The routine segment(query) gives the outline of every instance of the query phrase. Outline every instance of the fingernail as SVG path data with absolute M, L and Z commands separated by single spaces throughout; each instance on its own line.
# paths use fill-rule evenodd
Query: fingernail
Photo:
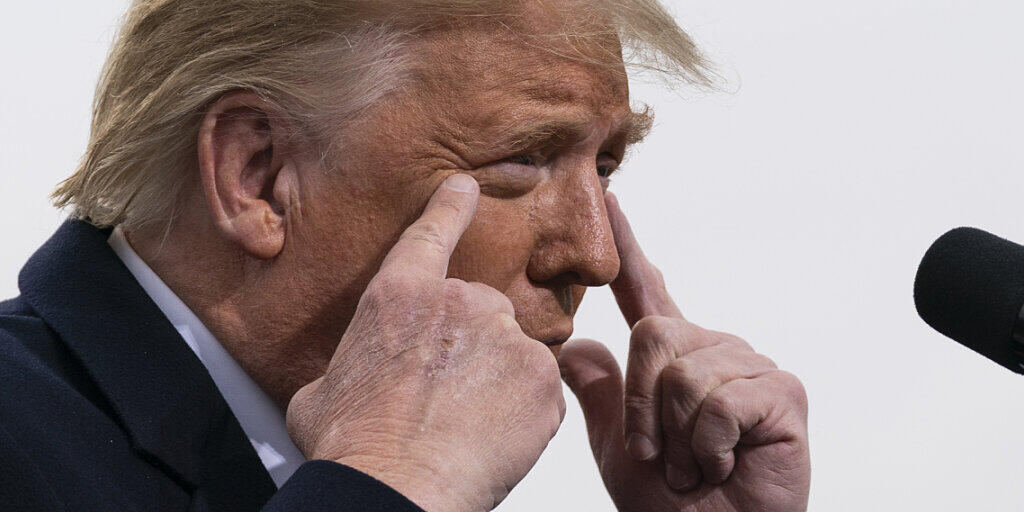
M 635 433 L 628 436 L 626 449 L 630 456 L 639 461 L 647 461 L 653 459 L 656 455 L 656 451 L 652 442 L 646 436 Z
M 694 481 L 690 474 L 670 464 L 666 464 L 666 479 L 669 486 L 676 490 L 690 490 L 694 485 Z
M 444 182 L 445 186 L 451 189 L 462 192 L 472 192 L 476 185 L 476 181 L 471 176 L 460 173 L 451 176 Z

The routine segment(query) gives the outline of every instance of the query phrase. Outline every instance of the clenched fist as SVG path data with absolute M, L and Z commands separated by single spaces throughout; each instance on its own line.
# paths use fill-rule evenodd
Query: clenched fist
M 559 426 L 565 411 L 557 362 L 547 347 L 523 334 L 515 320 L 513 306 L 503 294 L 485 285 L 446 278 L 449 257 L 474 213 L 480 189 L 468 175 L 454 175 L 438 188 L 419 219 L 404 232 L 366 289 L 325 375 L 301 389 L 290 402 L 287 416 L 290 435 L 307 458 L 333 460 L 362 471 L 386 483 L 428 511 L 449 512 L 490 510 L 527 474 Z
M 632 329 L 625 381 L 615 360 L 605 346 L 589 339 L 569 342 L 558 355 L 563 376 L 580 401 L 586 420 L 591 446 L 607 489 L 621 512 L 703 511 L 801 511 L 807 508 L 810 474 L 807 432 L 807 400 L 802 384 L 791 374 L 778 370 L 770 359 L 755 352 L 744 340 L 728 334 L 707 330 L 685 320 L 664 287 L 660 272 L 645 259 L 613 194 L 606 195 L 606 204 L 621 262 L 620 274 L 611 286 L 624 317 Z

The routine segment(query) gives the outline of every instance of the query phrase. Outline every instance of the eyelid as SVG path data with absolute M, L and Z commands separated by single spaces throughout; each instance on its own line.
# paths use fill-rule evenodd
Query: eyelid
M 478 183 L 482 194 L 493 197 L 504 198 L 515 197 L 527 193 L 539 184 L 543 179 L 544 173 L 537 164 L 529 165 L 507 161 L 510 157 L 506 157 L 471 171 Z
M 547 160 L 546 156 L 538 152 L 520 152 L 502 159 L 497 162 L 503 162 L 512 163 L 518 165 L 531 165 L 535 167 L 541 166 L 545 164 Z M 532 159 L 532 164 L 521 164 L 510 161 L 519 157 L 526 157 Z
M 595 164 L 598 174 L 603 181 L 607 181 L 614 175 L 620 172 L 621 162 L 612 155 L 608 153 L 603 153 L 598 155 Z M 601 171 L 602 167 L 607 167 L 608 169 L 606 173 L 602 175 Z
M 613 167 L 618 168 L 622 162 L 617 158 L 613 155 L 609 153 L 602 153 L 597 156 L 596 163 L 599 165 L 606 162 L 612 164 Z

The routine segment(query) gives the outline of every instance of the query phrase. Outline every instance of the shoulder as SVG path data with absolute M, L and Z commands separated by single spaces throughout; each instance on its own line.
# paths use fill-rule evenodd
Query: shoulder
M 4 384 L 0 389 L 0 420 L 7 424 L 28 419 L 23 414 L 27 413 L 46 414 L 47 404 L 59 408 L 64 401 L 56 397 L 86 398 L 86 403 L 105 412 L 108 408 L 86 371 L 56 333 L 21 297 L 0 302 L 0 378 Z M 31 411 L 24 411 L 26 404 L 31 404 Z
M 0 302 L 0 371 L 8 378 L 17 378 L 19 373 L 16 369 L 24 370 L 32 368 L 36 371 L 42 371 L 49 367 L 56 372 L 65 357 L 70 356 L 58 337 L 46 323 L 21 297 Z
M 9 365 L 17 362 L 26 363 L 33 359 L 42 364 L 63 352 L 56 335 L 45 322 L 22 298 L 20 297 L 0 302 L 0 366 L 6 369 Z

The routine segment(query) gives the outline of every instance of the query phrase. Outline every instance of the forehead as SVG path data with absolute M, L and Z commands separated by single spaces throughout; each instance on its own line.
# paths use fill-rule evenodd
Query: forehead
M 618 39 L 613 37 L 595 38 L 583 44 L 570 44 L 563 36 L 548 31 L 547 27 L 525 26 L 529 21 L 525 17 L 514 25 L 492 22 L 450 28 L 429 34 L 418 50 L 417 74 L 420 86 L 429 93 L 445 96 L 465 106 L 478 106 L 482 110 L 500 110 L 513 115 L 524 109 L 557 110 L 566 109 L 601 117 L 615 116 L 629 110 L 628 82 L 622 62 Z M 545 23 L 551 25 L 550 16 Z

